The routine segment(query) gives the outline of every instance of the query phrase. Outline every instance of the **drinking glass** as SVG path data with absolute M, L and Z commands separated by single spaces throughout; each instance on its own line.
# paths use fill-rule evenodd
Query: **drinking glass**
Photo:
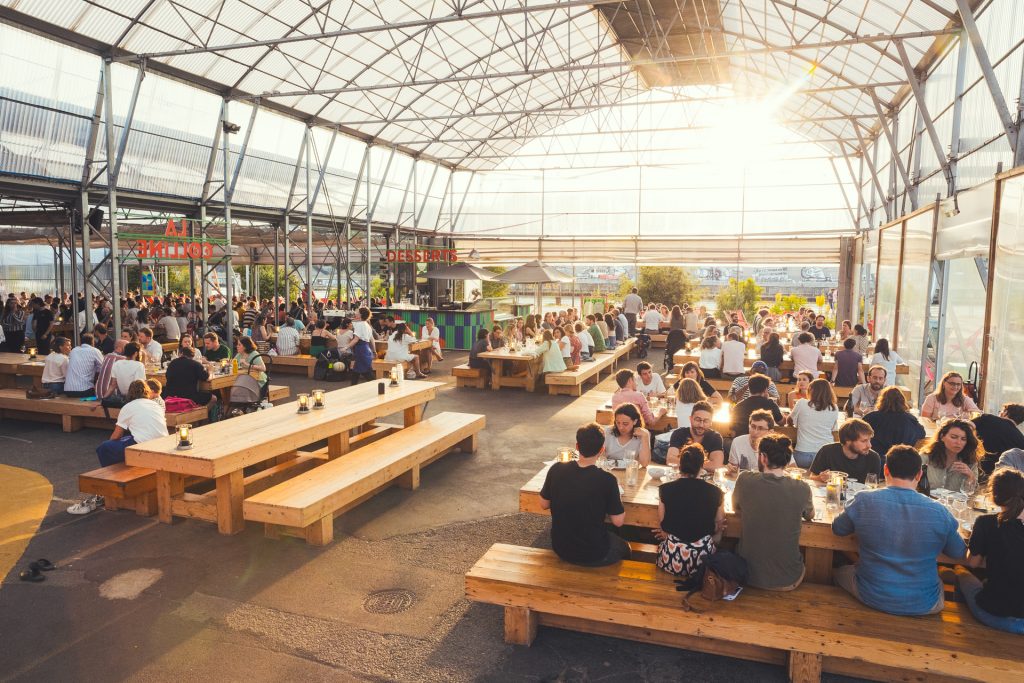
M 954 516 L 959 520 L 963 520 L 966 509 L 966 500 L 958 497 L 953 499 L 952 503 L 953 511 Z
M 826 486 L 826 511 L 833 514 L 839 510 L 840 506 L 840 487 L 835 483 L 829 482 Z
M 878 477 L 877 473 L 870 473 L 866 475 L 865 482 L 866 488 L 872 490 L 877 489 L 878 485 Z

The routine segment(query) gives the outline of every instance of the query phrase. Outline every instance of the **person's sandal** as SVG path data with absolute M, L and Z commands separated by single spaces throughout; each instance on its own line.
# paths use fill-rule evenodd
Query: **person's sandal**
M 29 569 L 22 571 L 19 575 L 20 580 L 31 582 L 41 582 L 45 580 L 45 578 L 41 573 L 38 567 L 33 562 Z
M 56 565 L 47 559 L 41 558 L 30 564 L 30 567 L 34 566 L 43 571 L 52 571 L 56 569 Z

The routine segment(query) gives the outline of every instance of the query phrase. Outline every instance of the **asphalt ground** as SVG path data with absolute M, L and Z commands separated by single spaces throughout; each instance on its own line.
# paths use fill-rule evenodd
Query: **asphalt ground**
M 786 681 L 782 667 L 543 627 L 531 648 L 505 645 L 501 609 L 466 601 L 462 576 L 495 541 L 549 547 L 548 518 L 518 512 L 518 490 L 560 446 L 572 444 L 575 427 L 590 419 L 615 387 L 610 378 L 576 398 L 455 388 L 447 371 L 466 357 L 454 352 L 435 367 L 432 379 L 450 382 L 427 408 L 427 415 L 446 410 L 485 413 L 488 421 L 476 454 L 451 453 L 424 470 L 418 491 L 391 488 L 335 520 L 335 542 L 324 548 L 311 547 L 297 539 L 268 540 L 256 523 L 237 536 L 221 536 L 210 523 L 182 519 L 169 526 L 125 511 L 98 511 L 80 518 L 66 513 L 66 506 L 78 500 L 77 475 L 97 466 L 94 448 L 108 433 L 92 429 L 64 435 L 55 425 L 7 420 L 0 422 L 0 463 L 40 473 L 53 485 L 53 501 L 27 549 L 0 586 L 0 681 L 349 681 Z M 60 565 L 39 584 L 18 581 L 18 571 L 41 556 Z M 367 598 L 382 591 L 400 591 L 397 613 L 371 613 Z M 316 384 L 301 376 L 277 374 L 272 381 L 291 385 L 292 396 Z M 662 351 L 654 350 L 650 359 L 660 365 Z M 825 674 L 824 680 L 849 680 Z

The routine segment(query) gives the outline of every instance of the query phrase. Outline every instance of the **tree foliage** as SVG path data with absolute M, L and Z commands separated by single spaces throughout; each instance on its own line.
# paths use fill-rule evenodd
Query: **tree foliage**
M 486 298 L 499 297 L 503 297 L 508 295 L 510 288 L 509 284 L 503 282 L 483 281 L 482 297 Z M 490 266 L 485 269 L 497 275 L 507 272 L 508 268 L 501 266 Z
M 619 287 L 616 294 L 619 300 L 621 300 L 631 292 L 632 288 L 636 287 L 636 285 L 626 274 L 622 274 L 619 279 Z
M 691 304 L 702 298 L 704 292 L 698 281 L 689 270 L 680 267 L 658 266 L 640 266 L 638 277 L 638 293 L 645 302 L 658 302 L 669 306 Z
M 718 293 L 715 300 L 719 313 L 723 315 L 731 311 L 741 310 L 748 321 L 752 320 L 759 306 L 763 289 L 757 285 L 753 278 L 740 281 L 734 278 L 730 278 L 728 283 Z
M 789 312 L 795 312 L 808 304 L 806 297 L 798 295 L 786 295 L 776 294 L 775 301 L 769 308 L 770 312 L 774 315 L 783 314 Z

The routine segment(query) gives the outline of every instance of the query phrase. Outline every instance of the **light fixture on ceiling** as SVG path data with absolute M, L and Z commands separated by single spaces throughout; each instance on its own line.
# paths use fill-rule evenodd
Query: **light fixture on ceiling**
M 469 259 L 477 259 L 481 256 L 480 255 L 477 249 L 476 250 L 475 248 L 470 251 L 469 256 L 468 254 Z

